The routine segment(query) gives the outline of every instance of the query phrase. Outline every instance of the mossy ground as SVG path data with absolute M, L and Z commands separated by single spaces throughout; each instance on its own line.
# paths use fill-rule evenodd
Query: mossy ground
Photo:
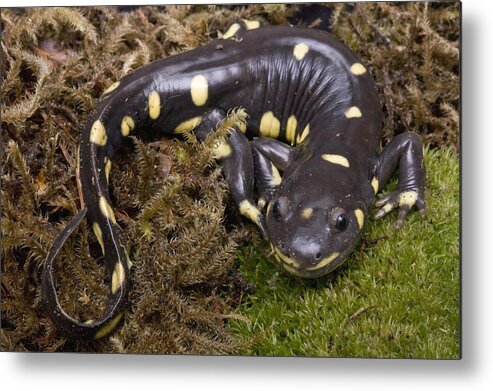
M 2 184 L 1 345 L 3 350 L 224 354 L 292 354 L 341 356 L 458 357 L 458 192 L 459 106 L 459 7 L 457 3 L 409 3 L 384 3 L 288 5 L 134 7 L 123 10 L 111 7 L 2 9 Z M 40 301 L 40 274 L 49 248 L 55 236 L 79 208 L 80 199 L 75 180 L 76 150 L 86 117 L 104 90 L 124 75 L 153 60 L 197 47 L 216 37 L 238 18 L 261 20 L 263 24 L 297 24 L 330 30 L 353 49 L 375 77 L 385 116 L 382 144 L 404 129 L 418 132 L 431 150 L 427 153 L 429 215 L 421 222 L 414 213 L 401 231 L 394 231 L 392 217 L 368 225 L 361 247 L 335 276 L 313 283 L 300 282 L 280 273 L 258 255 L 262 245 L 254 225 L 243 223 L 228 200 L 226 187 L 206 145 L 169 140 L 147 144 L 132 138 L 115 162 L 110 183 L 117 219 L 123 230 L 134 265 L 132 293 L 124 324 L 109 338 L 91 344 L 68 341 L 55 331 Z M 78 234 L 69 239 L 57 263 L 56 278 L 65 310 L 82 319 L 101 313 L 108 287 L 99 247 L 87 224 L 81 224 Z M 241 269 L 236 268 L 237 249 L 249 242 L 240 252 Z M 256 285 L 256 292 L 251 294 L 250 284 Z
M 231 325 L 235 332 L 254 341 L 242 354 L 278 356 L 383 357 L 456 359 L 460 357 L 459 224 L 459 163 L 454 153 L 446 150 L 426 150 L 425 159 L 429 174 L 427 186 L 428 210 L 426 218 L 422 220 L 417 213 L 411 214 L 401 229 L 395 230 L 396 213 L 387 216 L 382 220 L 370 222 L 359 246 L 344 265 L 332 276 L 314 281 L 303 281 L 289 277 L 265 258 L 266 248 L 261 252 L 252 247 L 244 248 L 240 256 L 240 270 L 247 283 L 255 284 L 255 292 L 246 297 L 239 310 L 240 314 L 248 318 L 248 322 L 235 322 Z

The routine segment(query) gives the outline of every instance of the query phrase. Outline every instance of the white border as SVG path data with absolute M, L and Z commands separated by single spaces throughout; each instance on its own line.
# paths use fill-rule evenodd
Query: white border
M 493 193 L 488 185 L 493 181 L 491 153 L 493 142 L 492 52 L 493 22 L 491 1 L 463 0 L 463 131 L 462 135 L 463 171 L 463 259 L 463 359 L 459 361 L 318 359 L 295 358 L 282 359 L 235 357 L 132 356 L 73 354 L 24 354 L 0 353 L 0 376 L 2 387 L 29 388 L 37 390 L 49 389 L 94 390 L 128 390 L 174 389 L 213 390 L 229 389 L 252 390 L 309 390 L 313 389 L 383 391 L 390 390 L 485 390 L 493 384 L 492 299 L 493 256 L 489 244 L 492 240 L 492 206 L 490 200 Z M 117 4 L 135 4 L 135 1 L 46 1 L 2 0 L 2 6 L 78 5 Z M 148 0 L 144 4 L 161 4 L 164 2 Z

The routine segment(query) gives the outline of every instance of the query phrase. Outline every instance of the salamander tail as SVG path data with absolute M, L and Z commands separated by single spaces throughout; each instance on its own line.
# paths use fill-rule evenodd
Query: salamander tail
M 59 331 L 68 337 L 74 339 L 98 339 L 103 337 L 110 333 L 119 323 L 123 315 L 122 310 L 128 294 L 128 283 L 123 283 L 122 277 L 128 270 L 128 265 L 123 262 L 111 262 L 120 265 L 120 270 L 115 269 L 112 276 L 112 285 L 109 300 L 103 316 L 99 320 L 95 321 L 90 320 L 85 322 L 80 322 L 66 313 L 62 308 L 58 299 L 53 276 L 53 266 L 56 258 L 65 242 L 85 217 L 88 209 L 84 208 L 77 214 L 72 219 L 66 228 L 63 229 L 56 237 L 47 257 L 42 275 L 42 296 L 43 302 L 51 319 Z M 115 278 L 122 283 L 114 289 L 114 283 Z

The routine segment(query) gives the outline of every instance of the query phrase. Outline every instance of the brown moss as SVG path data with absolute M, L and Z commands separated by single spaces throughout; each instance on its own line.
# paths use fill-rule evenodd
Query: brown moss
M 224 223 L 224 212 L 228 205 L 227 191 L 218 169 L 211 159 L 212 138 L 202 146 L 190 135 L 187 141 L 166 140 L 152 143 L 132 139 L 115 162 L 110 185 L 118 221 L 122 228 L 134 266 L 132 270 L 133 287 L 125 322 L 110 338 L 89 344 L 67 341 L 56 333 L 40 302 L 40 274 L 48 250 L 57 234 L 81 205 L 75 179 L 76 151 L 85 118 L 103 91 L 117 79 L 150 61 L 199 46 L 214 38 L 238 18 L 249 18 L 272 24 L 286 22 L 324 26 L 324 22 L 309 20 L 297 13 L 298 6 L 256 4 L 248 6 L 192 6 L 138 7 L 124 13 L 115 8 L 40 8 L 23 11 L 2 10 L 2 113 L 2 225 L 1 328 L 2 349 L 48 351 L 60 350 L 121 352 L 214 354 L 234 352 L 244 341 L 236 341 L 228 332 L 227 324 L 247 288 L 232 267 L 238 245 L 246 239 L 259 240 L 255 228 L 250 225 L 243 226 L 232 208 Z M 452 3 L 429 6 L 425 4 L 364 3 L 353 6 L 333 4 L 326 7 L 333 20 L 333 32 L 361 56 L 377 80 L 386 114 L 384 139 L 401 130 L 415 130 L 435 146 L 446 144 L 458 146 L 458 5 Z M 71 314 L 83 320 L 101 313 L 108 289 L 99 245 L 84 222 L 66 244 L 57 263 L 56 278 L 63 307 Z M 228 130 L 226 126 L 214 137 L 220 137 Z
M 200 144 L 189 134 L 187 142 L 167 140 L 148 144 L 135 139 L 125 147 L 128 153 L 121 154 L 114 164 L 111 185 L 118 220 L 123 229 L 134 266 L 132 270 L 133 287 L 124 324 L 111 338 L 91 344 L 66 341 L 57 334 L 42 308 L 39 285 L 41 269 L 53 239 L 79 207 L 79 197 L 75 180 L 76 150 L 80 138 L 79 133 L 87 115 L 104 89 L 127 73 L 155 59 L 198 46 L 217 36 L 217 31 L 226 29 L 229 21 L 249 14 L 247 8 L 219 8 L 212 12 L 207 6 L 162 8 L 145 7 L 122 13 L 115 8 L 64 8 L 28 9 L 25 13 L 6 10 L 2 13 L 3 41 L 2 123 L 5 149 L 2 183 L 2 348 L 6 350 L 56 350 L 215 354 L 231 352 L 242 344 L 230 336 L 226 327 L 244 287 L 231 267 L 238 244 L 246 239 L 246 230 L 239 223 L 227 232 L 223 221 L 228 194 L 218 167 L 211 158 L 212 145 L 242 114 L 235 112 L 219 131 L 204 144 Z M 94 236 L 84 222 L 60 253 L 55 276 L 62 305 L 66 311 L 82 320 L 99 316 L 106 301 L 107 284 L 101 254 Z
M 442 2 L 428 3 L 414 2 L 392 3 L 373 3 L 339 4 L 334 7 L 333 18 L 333 33 L 351 47 L 368 65 L 377 83 L 385 114 L 384 133 L 384 140 L 388 141 L 396 134 L 405 131 L 413 131 L 421 134 L 424 142 L 436 147 L 447 145 L 458 150 L 460 84 L 459 79 L 459 49 L 460 19 L 458 2 Z

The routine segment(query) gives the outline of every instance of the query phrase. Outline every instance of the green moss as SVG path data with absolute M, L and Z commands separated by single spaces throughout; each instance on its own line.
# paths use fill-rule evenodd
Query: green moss
M 352 357 L 451 358 L 460 358 L 459 239 L 459 164 L 456 154 L 448 150 L 426 150 L 425 160 L 428 171 L 427 196 L 427 217 L 422 220 L 417 213 L 411 213 L 401 230 L 395 230 L 396 212 L 379 221 L 371 221 L 366 228 L 362 242 L 343 267 L 333 276 L 312 282 L 290 278 L 280 271 L 259 252 L 251 247 L 243 249 L 240 257 L 240 269 L 246 280 L 256 286 L 254 294 L 247 296 L 238 313 L 248 318 L 249 322 L 234 322 L 231 326 L 237 334 L 255 341 L 241 354 Z

